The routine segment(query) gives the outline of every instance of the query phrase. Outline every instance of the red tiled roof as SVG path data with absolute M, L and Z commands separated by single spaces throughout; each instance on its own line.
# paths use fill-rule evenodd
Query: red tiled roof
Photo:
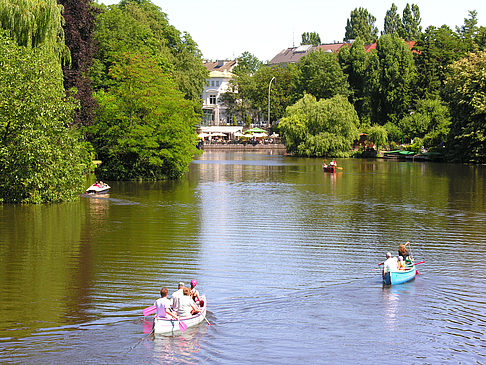
M 226 71 L 230 72 L 236 64 L 238 62 L 235 60 L 220 60 L 216 61 L 208 61 L 203 63 L 203 65 L 209 72 L 214 71 L 220 71 L 222 72 L 226 70 Z
M 327 52 L 331 51 L 332 52 L 336 52 L 345 45 L 349 45 L 349 43 L 332 43 L 330 44 L 322 44 L 317 46 L 316 49 L 326 52 L 327 50 Z

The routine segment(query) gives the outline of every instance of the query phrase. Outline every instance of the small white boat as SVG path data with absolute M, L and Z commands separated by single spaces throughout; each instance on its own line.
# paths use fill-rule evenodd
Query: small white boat
M 107 193 L 111 187 L 108 184 L 104 183 L 96 183 L 92 185 L 86 190 L 87 195 L 88 194 L 98 194 Z
M 179 331 L 180 333 L 179 321 L 171 319 L 160 318 L 156 316 L 154 319 L 153 329 L 155 334 L 167 334 Z M 192 327 L 200 323 L 205 320 L 207 304 L 206 298 L 204 295 L 200 297 L 204 303 L 201 312 L 193 316 L 179 319 L 181 323 L 182 322 L 188 327 L 186 328 Z

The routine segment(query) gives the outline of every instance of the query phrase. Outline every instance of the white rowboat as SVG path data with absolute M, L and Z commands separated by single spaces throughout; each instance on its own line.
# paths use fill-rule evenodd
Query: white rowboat
M 153 329 L 155 334 L 167 334 L 179 331 L 181 331 L 177 320 L 171 319 L 162 318 L 155 316 L 154 321 Z M 204 303 L 204 305 L 201 312 L 193 316 L 179 319 L 188 327 L 192 327 L 200 323 L 205 320 L 207 304 L 206 297 L 203 295 L 201 298 Z

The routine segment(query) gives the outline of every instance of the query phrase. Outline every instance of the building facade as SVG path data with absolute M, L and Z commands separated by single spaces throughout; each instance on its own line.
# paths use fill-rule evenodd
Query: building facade
M 236 60 L 219 60 L 215 62 L 210 61 L 203 64 L 209 72 L 209 77 L 202 96 L 203 102 L 203 118 L 201 124 L 203 126 L 216 126 L 231 124 L 230 116 L 226 112 L 226 108 L 220 99 L 220 96 L 228 90 L 230 81 L 233 76 L 231 72 L 237 63 Z

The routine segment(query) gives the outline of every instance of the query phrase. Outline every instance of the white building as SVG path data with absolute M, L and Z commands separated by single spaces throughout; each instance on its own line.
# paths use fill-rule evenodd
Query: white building
M 209 72 L 209 78 L 203 93 L 203 119 L 201 125 L 215 125 L 217 126 L 231 124 L 230 116 L 226 114 L 226 109 L 220 100 L 220 96 L 228 90 L 229 82 L 233 76 L 231 71 L 236 65 L 236 60 L 229 61 L 227 60 L 219 60 L 215 62 L 206 62 L 203 64 Z

